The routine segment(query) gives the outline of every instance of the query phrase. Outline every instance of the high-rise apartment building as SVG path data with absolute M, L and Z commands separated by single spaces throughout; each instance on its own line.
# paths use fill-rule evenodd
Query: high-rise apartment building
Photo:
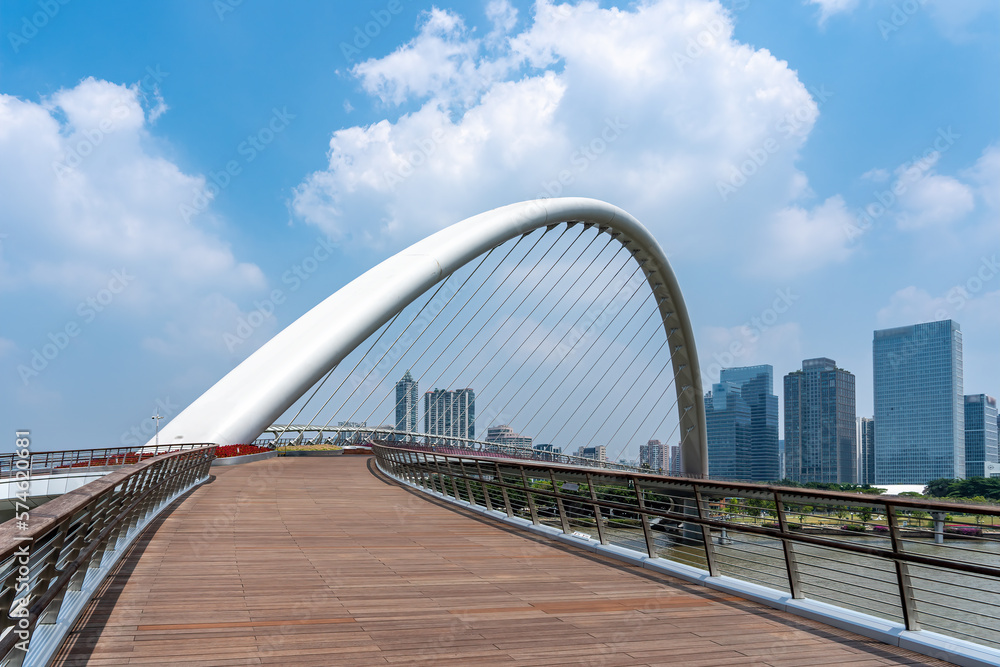
M 471 388 L 451 391 L 438 389 L 424 394 L 425 404 L 425 432 L 431 436 L 431 444 L 443 444 L 454 438 L 475 439 L 475 395 Z
M 855 377 L 846 370 L 838 368 L 834 360 L 825 358 L 803 360 L 801 370 L 789 373 L 784 378 L 784 392 L 785 470 L 787 478 L 800 482 L 839 483 L 857 483 L 857 439 Z
M 706 412 L 709 447 L 709 475 L 715 477 L 760 482 L 774 481 L 780 478 L 778 443 L 778 398 L 773 393 L 773 367 L 768 365 L 722 369 L 719 381 L 706 397 Z
M 994 397 L 983 394 L 964 395 L 965 451 L 965 465 L 966 477 L 989 477 L 1000 462 L 998 447 L 998 430 L 997 403 Z
M 400 381 L 396 383 L 395 430 L 399 432 L 411 433 L 417 431 L 419 400 L 418 384 L 413 378 L 408 369 Z
M 654 471 L 661 471 L 665 474 L 670 470 L 670 446 L 657 440 L 650 440 L 644 445 L 640 445 L 639 450 L 639 460 L 640 466 L 645 465 Z
M 859 461 L 859 470 L 858 483 L 871 485 L 875 483 L 875 419 L 861 417 L 858 421 Z
M 874 331 L 873 344 L 874 418 L 877 425 L 875 431 L 875 475 L 877 484 L 923 484 L 933 479 L 965 477 L 965 456 L 962 336 L 959 323 L 950 320 L 940 321 Z

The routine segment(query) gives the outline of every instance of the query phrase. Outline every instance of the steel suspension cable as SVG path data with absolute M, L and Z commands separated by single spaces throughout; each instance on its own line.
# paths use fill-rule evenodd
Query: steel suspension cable
M 595 340 L 591 347 L 584 351 L 574 364 L 567 374 L 559 383 L 550 396 L 543 401 L 533 415 L 527 420 L 526 425 L 530 425 L 553 396 L 558 395 L 558 392 L 580 364 L 586 357 L 593 348 L 597 341 Z M 562 402 L 559 405 L 550 415 L 548 419 L 537 432 L 542 433 L 561 410 L 572 395 L 574 390 L 570 390 L 564 397 Z M 653 316 L 655 312 L 650 314 L 645 322 L 635 331 L 630 339 L 619 353 L 618 357 L 612 362 L 612 366 L 614 365 L 627 348 L 631 344 Z M 633 292 L 625 303 L 612 318 L 612 324 L 621 315 L 639 292 L 643 286 L 641 283 Z M 628 325 L 635 317 L 641 309 L 642 303 L 640 302 L 635 312 L 624 322 L 620 331 L 616 334 L 615 338 L 623 334 Z M 594 365 L 602 359 L 607 352 L 609 348 L 605 348 L 599 355 Z M 633 273 L 632 277 L 639 271 L 641 267 L 637 267 Z M 611 365 L 605 372 L 601 379 L 607 374 L 611 367 Z M 575 415 L 575 411 L 570 418 Z M 560 429 L 560 433 L 565 424 Z
M 623 347 L 614 360 L 602 374 L 600 379 L 592 385 L 585 397 L 580 402 L 569 417 L 563 424 L 556 433 L 556 439 L 563 431 L 583 406 L 593 393 L 601 384 L 607 375 L 616 364 L 631 343 L 631 339 L 629 343 Z M 638 353 L 636 357 L 630 362 L 626 369 L 613 384 L 612 387 L 617 386 L 617 384 L 634 363 L 638 357 Z M 657 328 L 653 332 L 639 349 L 640 354 L 643 351 L 655 335 Z M 654 308 L 653 312 L 641 326 L 635 335 L 638 335 L 639 331 L 646 326 L 649 321 L 658 311 Z M 589 420 L 588 417 L 570 439 L 570 441 L 574 440 L 579 433 Z M 599 358 L 603 358 L 604 353 L 611 348 L 606 348 Z M 606 392 L 605 398 L 609 395 Z M 627 327 L 628 322 L 625 323 Z
M 513 399 L 513 397 L 519 395 L 530 380 L 534 376 L 538 369 L 542 368 L 566 337 L 573 331 L 589 310 L 589 308 L 579 315 L 579 316 L 566 333 L 564 333 L 541 361 L 538 366 L 522 383 L 497 413 L 498 416 L 502 415 Z M 624 251 L 624 246 L 619 246 L 605 265 L 594 276 L 590 283 L 582 290 L 573 303 L 552 328 L 554 332 L 569 313 L 579 304 L 583 297 L 594 285 L 597 281 L 611 265 L 623 249 Z M 595 297 L 593 302 L 596 303 L 617 277 L 628 264 L 626 260 Z M 548 374 L 526 403 L 530 404 L 531 399 L 552 375 L 558 366 L 558 363 Z M 520 366 L 516 372 L 504 384 L 495 394 L 500 395 L 520 369 Z M 615 240 L 612 236 L 598 253 L 598 257 Z M 602 308 L 601 315 L 605 311 L 611 300 Z M 599 319 L 600 315 L 591 324 L 587 330 Z M 522 363 L 522 368 L 527 359 L 527 358 Z M 487 408 L 492 404 L 487 404 Z M 516 421 L 512 418 L 511 422 Z M 583 335 L 586 336 L 586 330 Z
M 452 365 L 461 358 L 461 356 L 483 330 L 486 326 L 500 311 L 513 295 L 513 289 L 501 302 L 493 312 L 467 341 L 454 357 L 444 368 L 435 379 L 432 385 L 436 384 L 437 382 Z M 472 322 L 476 317 L 499 290 L 503 283 L 501 281 L 489 296 L 466 323 L 462 327 L 456 334 L 454 338 L 458 338 Z M 552 249 L 562 236 L 568 230 L 568 226 L 556 240 L 543 254 L 539 261 L 543 259 Z M 533 246 L 518 263 L 507 277 L 509 278 L 513 274 L 534 248 Z M 432 363 L 431 367 L 437 362 L 447 348 L 439 353 L 436 359 Z M 455 380 L 469 366 L 468 362 L 465 367 L 457 374 Z M 545 229 L 546 233 L 555 226 Z M 533 269 L 530 269 L 527 275 L 530 275 Z M 537 267 L 538 261 L 535 262 Z M 539 241 L 536 241 L 536 246 Z
M 438 339 L 444 331 L 448 328 L 471 301 L 479 291 L 500 267 L 521 240 L 528 235 L 522 235 L 513 246 L 505 255 L 494 269 L 484 280 L 484 281 L 462 305 L 449 321 L 421 353 L 410 365 L 413 366 L 424 356 L 430 348 Z M 508 274 L 507 279 L 515 272 L 537 246 L 542 239 L 549 232 L 551 228 L 546 228 L 540 236 L 535 241 L 532 246 L 518 261 Z M 472 316 L 469 321 L 471 321 L 493 297 L 500 288 L 503 283 L 502 280 L 486 299 Z M 434 365 L 447 349 L 447 347 L 438 354 L 438 355 L 428 368 L 432 368 Z M 415 339 L 406 351 L 400 357 L 394 365 L 393 368 L 395 367 L 405 354 L 407 352 L 415 345 L 416 341 Z M 468 322 L 467 322 L 453 338 L 455 338 L 468 326 Z M 398 407 L 401 401 L 397 401 L 395 408 Z M 375 409 L 373 409 L 372 414 L 378 409 L 377 404 Z M 502 303 L 498 308 L 502 307 Z
M 509 358 L 512 359 L 524 346 L 534 333 L 535 333 L 545 320 L 559 304 L 559 300 L 555 300 L 549 309 L 538 321 L 532 329 L 526 336 L 524 341 L 513 350 Z M 528 321 L 533 313 L 552 292 L 555 288 L 568 274 L 563 274 L 560 278 L 556 280 L 539 302 L 524 321 Z M 515 375 L 523 368 L 524 364 L 530 359 L 533 352 L 530 352 L 524 359 L 511 376 L 496 393 L 498 395 L 507 385 L 513 377 Z M 592 245 L 599 238 L 600 234 L 597 234 L 583 249 L 572 262 L 571 264 L 575 264 Z M 489 386 L 492 381 L 496 378 L 500 371 L 506 364 L 503 364 L 483 386 L 481 390 L 485 394 L 485 388 Z M 515 329 L 504 343 L 497 349 L 497 354 L 499 352 L 520 328 L 519 326 L 518 329 Z M 569 246 L 556 262 L 552 268 L 560 261 L 569 249 Z M 571 243 L 570 248 L 578 240 L 583 237 L 582 233 L 578 238 Z M 565 316 L 565 314 L 559 319 L 560 323 Z M 483 367 L 484 369 L 489 364 L 489 360 Z M 546 276 L 542 276 L 544 281 Z M 578 302 L 580 297 L 576 298 Z M 491 404 L 488 402 L 487 407 Z

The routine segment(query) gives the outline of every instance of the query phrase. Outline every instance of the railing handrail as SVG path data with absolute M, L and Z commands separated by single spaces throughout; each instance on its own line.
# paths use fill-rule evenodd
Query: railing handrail
M 142 460 L 161 454 L 202 446 L 203 443 L 194 444 L 127 447 L 113 447 L 72 450 L 59 450 L 40 452 L 33 451 L 26 457 L 19 456 L 15 453 L 0 454 L 0 478 L 12 476 L 22 469 L 27 469 L 31 471 L 68 468 L 83 462 L 92 462 L 97 460 L 136 455 Z M 18 462 L 27 460 L 27 468 L 18 468 Z M 106 467 L 108 464 L 87 466 L 88 467 Z
M 43 504 L 0 525 L 0 619 L 3 625 L 0 635 L 0 661 L 5 662 L 13 656 L 13 664 L 20 664 L 27 654 L 16 645 L 25 640 L 21 633 L 27 633 L 31 642 L 27 651 L 35 650 L 36 629 L 45 628 L 39 651 L 50 656 L 81 610 L 86 598 L 93 593 L 127 546 L 172 499 L 206 479 L 214 454 L 215 444 L 200 445 L 187 445 L 182 449 L 142 459 Z M 63 603 L 73 591 L 73 603 Z
M 425 491 L 508 516 L 529 516 L 533 525 L 559 520 L 551 529 L 570 535 L 572 522 L 596 529 L 601 546 L 620 538 L 622 530 L 642 531 L 625 540 L 629 550 L 644 542 L 649 559 L 659 558 L 663 544 L 656 539 L 678 540 L 703 552 L 701 569 L 710 577 L 720 577 L 724 566 L 729 576 L 753 583 L 755 568 L 765 565 L 748 558 L 748 544 L 772 544 L 771 556 L 784 564 L 779 573 L 769 569 L 771 581 L 781 580 L 792 600 L 805 599 L 804 587 L 820 600 L 832 599 L 837 606 L 864 610 L 888 604 L 902 620 L 905 630 L 921 630 L 920 618 L 939 631 L 952 632 L 1000 647 L 1000 629 L 989 624 L 1000 619 L 995 615 L 977 616 L 976 605 L 1000 608 L 1000 569 L 995 558 L 1000 541 L 1000 507 L 738 482 L 728 482 L 574 466 L 546 461 L 483 456 L 473 453 L 437 452 L 393 442 L 372 445 L 380 470 Z M 869 511 L 866 519 L 846 519 L 874 542 L 855 538 L 854 532 L 830 532 L 831 511 L 843 522 L 841 511 Z M 858 580 L 832 590 L 817 583 L 816 568 Z M 974 528 L 973 532 L 950 535 L 959 542 L 946 542 L 945 514 L 965 514 L 957 528 Z M 940 582 L 934 599 L 927 601 L 919 580 Z M 970 588 L 997 600 L 963 603 Z M 953 599 L 959 618 L 942 617 L 940 609 L 952 609 L 946 601 Z M 661 519 L 659 527 L 676 537 L 654 538 L 651 528 Z M 893 578 L 894 594 L 878 588 L 886 577 Z M 873 628 L 894 616 L 882 609 Z M 888 526 L 869 523 L 875 513 L 883 515 Z M 851 599 L 830 595 L 830 591 L 852 590 Z M 875 567 L 869 557 L 889 565 L 888 570 Z M 906 518 L 917 519 L 916 529 L 900 521 Z M 624 518 L 631 528 L 607 522 Z M 764 523 L 763 512 L 771 513 L 777 520 Z M 770 500 L 767 506 L 740 501 Z M 586 485 L 567 490 L 564 485 L 571 482 Z M 929 517 L 932 530 L 919 525 Z M 722 566 L 715 553 L 726 553 Z M 989 520 L 985 531 L 977 522 Z M 729 547 L 737 534 L 739 546 Z
M 754 482 L 718 480 L 708 477 L 669 475 L 659 474 L 648 470 L 636 471 L 620 471 L 609 468 L 594 468 L 582 465 L 580 472 L 601 475 L 603 470 L 610 474 L 624 474 L 641 479 L 660 482 L 674 482 L 680 485 L 696 484 L 704 489 L 731 490 L 759 493 L 764 500 L 778 492 L 787 500 L 799 495 L 839 501 L 848 506 L 879 505 L 889 504 L 904 509 L 951 512 L 966 510 L 1000 517 L 1000 505 L 987 503 L 981 504 L 966 503 L 935 499 L 918 499 L 886 494 L 875 494 L 784 486 Z M 511 458 L 506 460 L 521 464 L 527 461 L 545 467 L 559 468 L 569 471 L 576 470 L 575 465 L 538 459 Z M 390 443 L 376 443 L 376 446 L 416 453 L 438 453 L 428 449 L 400 446 Z M 493 461 L 501 458 L 480 456 L 473 453 L 460 455 L 442 453 L 438 455 Z

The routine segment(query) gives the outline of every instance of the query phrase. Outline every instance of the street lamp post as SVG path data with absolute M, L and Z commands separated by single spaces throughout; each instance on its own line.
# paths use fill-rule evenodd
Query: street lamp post
M 156 413 L 152 418 L 155 424 L 155 443 L 157 454 L 158 452 L 158 447 L 159 443 L 158 438 L 158 428 L 159 420 L 163 419 L 163 416 L 160 416 L 158 412 L 158 407 Z

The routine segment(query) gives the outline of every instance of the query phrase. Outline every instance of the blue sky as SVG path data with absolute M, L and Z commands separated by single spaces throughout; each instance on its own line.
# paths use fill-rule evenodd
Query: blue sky
M 853 0 L 536 4 L 495 0 L 479 3 L 182 1 L 167 4 L 10 0 L 0 6 L 0 370 L 0 423 L 6 431 L 32 429 L 37 450 L 120 445 L 158 408 L 173 415 L 284 326 L 370 266 L 437 229 L 489 208 L 539 196 L 574 152 L 612 122 L 624 129 L 561 193 L 602 198 L 634 214 L 661 240 L 679 279 L 694 325 L 706 383 L 716 380 L 719 365 L 773 364 L 776 379 L 815 355 L 832 357 L 858 377 L 858 415 L 871 415 L 871 342 L 873 329 L 947 318 L 959 320 L 965 336 L 965 393 L 1000 394 L 1000 85 L 1000 8 L 990 0 L 888 2 Z M 225 337 L 276 288 L 288 297 L 251 336 L 235 345 Z M 294 268 L 320 245 L 331 250 L 307 279 L 294 278 Z M 392 183 L 404 156 L 422 146 L 426 164 Z M 47 344 L 60 348 L 49 360 L 36 357 Z

